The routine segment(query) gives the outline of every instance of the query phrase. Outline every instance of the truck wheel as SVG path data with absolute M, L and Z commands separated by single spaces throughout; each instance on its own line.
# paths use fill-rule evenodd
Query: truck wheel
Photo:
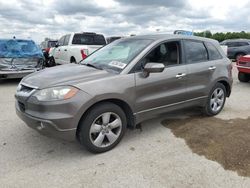
M 101 103 L 95 106 L 89 111 L 87 113 L 82 121 L 80 122 L 79 127 L 77 134 L 78 139 L 81 145 L 82 145 L 89 151 L 94 153 L 98 153 L 105 152 L 113 148 L 119 143 L 123 136 L 125 132 L 127 123 L 125 114 L 123 110 L 118 106 L 114 104 L 109 102 L 104 102 L 106 103 Z
M 56 65 L 54 58 L 55 57 L 49 57 L 48 64 L 49 67 L 57 66 Z
M 70 63 L 76 63 L 76 61 L 74 57 L 71 57 Z
M 240 82 L 249 82 L 250 78 L 250 74 L 242 73 L 244 72 L 239 72 L 238 74 L 238 78 Z
M 224 85 L 220 83 L 216 83 L 216 84 L 211 90 L 209 95 L 205 106 L 203 107 L 203 111 L 205 115 L 209 116 L 213 116 L 218 114 L 223 109 L 226 99 L 226 90 Z

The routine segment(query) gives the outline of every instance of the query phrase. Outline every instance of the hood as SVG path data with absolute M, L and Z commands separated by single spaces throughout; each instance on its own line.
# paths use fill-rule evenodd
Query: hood
M 33 73 L 23 78 L 22 83 L 42 89 L 44 88 L 62 85 L 76 85 L 80 82 L 92 81 L 93 80 L 101 79 L 105 77 L 109 77 L 115 75 L 104 70 L 100 70 L 90 67 L 84 66 L 86 65 L 71 64 L 67 64 L 45 69 L 44 70 Z

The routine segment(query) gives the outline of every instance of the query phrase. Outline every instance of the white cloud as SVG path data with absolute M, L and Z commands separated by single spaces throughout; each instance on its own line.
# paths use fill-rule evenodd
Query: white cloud
M 40 43 L 46 37 L 57 38 L 66 33 L 73 32 L 90 31 L 102 33 L 108 36 L 115 35 L 128 35 L 133 33 L 138 34 L 154 32 L 158 31 L 171 33 L 176 29 L 185 29 L 197 31 L 210 30 L 213 32 L 222 31 L 249 31 L 250 17 L 248 12 L 248 8 L 250 4 L 248 0 L 238 0 L 237 2 L 230 0 L 226 1 L 212 0 L 207 1 L 193 0 L 174 0 L 104 0 L 87 0 L 83 1 L 71 0 L 43 0 L 39 1 L 31 0 L 9 0 L 0 2 L 0 34 L 1 38 L 10 38 L 15 35 L 19 38 L 25 38 L 29 37 Z

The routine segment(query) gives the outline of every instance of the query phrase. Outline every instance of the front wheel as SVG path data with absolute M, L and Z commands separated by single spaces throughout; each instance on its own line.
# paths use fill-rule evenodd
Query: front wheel
M 217 83 L 212 89 L 210 92 L 206 105 L 204 106 L 204 110 L 203 110 L 205 115 L 212 116 L 217 115 L 223 109 L 226 99 L 226 90 L 224 85 L 220 83 Z
M 95 106 L 88 112 L 80 123 L 77 135 L 79 141 L 82 145 L 86 147 L 86 149 L 92 152 L 97 153 L 105 152 L 115 147 L 120 141 L 125 133 L 127 121 L 126 120 L 126 116 L 123 110 L 118 106 L 112 103 L 102 103 Z
M 49 57 L 49 58 L 47 63 L 49 68 L 50 67 L 56 66 L 55 60 L 54 57 Z

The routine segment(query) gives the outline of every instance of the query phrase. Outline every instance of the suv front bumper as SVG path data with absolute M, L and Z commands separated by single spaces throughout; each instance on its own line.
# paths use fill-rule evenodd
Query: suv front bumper
M 16 100 L 15 106 L 17 114 L 28 126 L 42 134 L 52 137 L 61 138 L 61 139 L 71 141 L 76 139 L 76 133 L 79 122 L 82 116 L 87 109 L 89 105 L 88 104 L 90 101 L 90 96 L 83 91 L 79 90 L 77 94 L 73 97 L 71 99 L 65 100 L 46 102 L 41 102 L 34 100 L 34 97 L 30 96 L 29 97 L 22 95 L 19 93 L 15 94 Z M 33 90 L 27 95 L 32 95 Z
M 34 129 L 43 135 L 51 137 L 59 138 L 64 140 L 71 141 L 75 140 L 76 136 L 76 128 L 66 129 L 62 129 L 57 126 L 53 121 L 49 120 L 42 119 L 31 116 L 21 110 L 19 105 L 17 100 L 16 103 L 16 112 L 20 119 L 22 119 L 30 128 Z M 63 120 L 63 119 L 64 118 L 60 119 Z

